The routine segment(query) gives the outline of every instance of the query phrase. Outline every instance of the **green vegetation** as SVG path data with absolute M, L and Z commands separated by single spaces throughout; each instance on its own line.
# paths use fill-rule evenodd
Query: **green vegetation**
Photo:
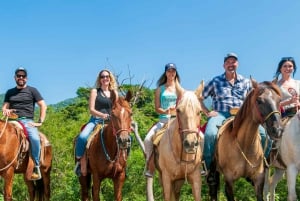
M 53 146 L 53 163 L 51 175 L 51 201 L 79 201 L 80 199 L 78 179 L 73 172 L 74 165 L 73 154 L 73 138 L 79 133 L 80 127 L 89 119 L 88 106 L 88 100 L 89 88 L 78 88 L 77 93 L 78 97 L 58 104 L 49 106 L 47 114 L 47 118 L 40 130 L 47 135 Z M 143 175 L 144 165 L 144 156 L 136 140 L 133 140 L 132 149 L 130 157 L 128 161 L 128 175 L 123 190 L 123 201 L 142 201 L 146 200 L 145 187 L 145 179 Z M 139 133 L 143 139 L 147 131 L 158 118 L 154 110 L 154 91 L 144 87 L 141 93 L 140 97 L 133 108 L 134 114 L 133 119 L 138 122 L 139 128 Z M 241 178 L 235 185 L 236 194 L 236 200 L 248 201 L 252 201 L 256 200 L 253 188 L 250 184 Z M 13 197 L 15 201 L 28 200 L 27 189 L 25 186 L 22 175 L 16 175 L 14 180 Z M 107 201 L 111 201 L 113 196 L 113 186 L 111 180 L 106 180 L 102 183 L 101 192 L 101 200 Z M 287 194 L 286 180 L 284 179 L 279 184 L 277 188 L 277 196 L 278 200 L 286 200 Z M 182 190 L 181 200 L 188 201 L 193 200 L 190 186 L 186 183 Z M 154 190 L 155 196 L 155 200 L 162 201 L 162 191 L 156 175 Z M 208 189 L 204 178 L 203 177 L 202 194 L 202 200 L 208 200 Z M 222 181 L 221 190 L 219 195 L 221 201 L 226 200 L 224 194 L 224 185 Z M 138 86 L 125 86 L 125 90 L 130 87 L 134 91 L 138 91 Z M 3 192 L 3 179 L 0 179 L 0 192 Z M 297 187 L 298 195 L 300 194 L 300 189 Z M 1 196 L 0 201 L 3 200 Z

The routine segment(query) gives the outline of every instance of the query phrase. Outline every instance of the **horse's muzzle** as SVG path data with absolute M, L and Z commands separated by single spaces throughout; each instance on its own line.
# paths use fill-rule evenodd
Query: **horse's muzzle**
M 277 140 L 281 139 L 283 131 L 283 127 L 279 126 L 280 127 L 276 127 L 272 126 L 274 127 L 267 127 L 267 129 L 266 129 L 268 134 L 272 140 Z
M 119 148 L 122 149 L 128 149 L 131 145 L 131 138 L 129 134 L 125 135 L 122 135 L 118 136 L 117 140 Z
M 185 152 L 189 154 L 193 154 L 197 153 L 197 151 L 199 144 L 199 138 L 198 138 L 196 133 L 190 133 L 189 135 L 188 133 L 183 141 L 183 147 Z

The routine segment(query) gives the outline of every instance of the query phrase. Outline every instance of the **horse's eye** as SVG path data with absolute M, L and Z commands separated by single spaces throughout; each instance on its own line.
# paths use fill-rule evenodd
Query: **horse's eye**
M 258 105 L 264 104 L 263 103 L 263 101 L 261 99 L 257 99 L 256 101 Z

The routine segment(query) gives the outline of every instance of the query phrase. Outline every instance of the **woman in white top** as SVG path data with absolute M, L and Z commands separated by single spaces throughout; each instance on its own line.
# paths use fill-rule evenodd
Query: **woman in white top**
M 300 81 L 298 80 L 293 79 L 294 75 L 296 71 L 296 65 L 295 61 L 293 57 L 283 57 L 279 62 L 275 76 L 278 80 L 277 84 L 280 88 L 282 95 L 282 100 L 280 104 L 281 111 L 282 113 L 282 117 L 291 116 L 292 116 L 297 112 L 300 105 L 299 99 L 300 91 Z M 280 74 L 281 75 L 281 79 L 279 79 Z

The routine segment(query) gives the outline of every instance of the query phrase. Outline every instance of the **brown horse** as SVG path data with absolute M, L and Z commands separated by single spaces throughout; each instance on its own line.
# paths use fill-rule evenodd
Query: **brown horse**
M 154 157 L 156 169 L 159 171 L 159 176 L 163 189 L 164 200 L 168 201 L 173 200 L 179 200 L 180 194 L 180 190 L 184 182 L 187 181 L 191 184 L 194 200 L 199 201 L 201 200 L 201 184 L 202 184 L 200 172 L 201 167 L 202 151 L 203 135 L 201 139 L 202 133 L 199 133 L 200 115 L 201 107 L 197 95 L 191 91 L 185 91 L 179 98 L 176 108 L 176 118 L 170 121 L 169 126 L 162 137 L 158 146 L 154 148 Z M 153 200 L 153 177 L 147 177 L 147 201 Z M 198 91 L 198 95 L 200 95 L 203 88 L 203 82 L 200 91 Z
M 278 88 L 274 83 L 270 82 L 257 83 L 252 79 L 253 90 L 249 93 L 234 119 L 227 122 L 219 129 L 219 137 L 216 146 L 215 157 L 211 165 L 210 174 L 215 177 L 215 182 L 209 182 L 211 200 L 217 200 L 217 191 L 219 183 L 219 172 L 224 175 L 225 185 L 225 194 L 228 201 L 234 201 L 233 185 L 236 180 L 242 177 L 246 178 L 252 182 L 254 186 L 257 200 L 262 201 L 263 199 L 264 175 L 264 154 L 258 130 L 260 124 L 264 125 L 267 133 L 274 141 L 281 137 L 283 129 L 282 130 L 280 111 L 279 113 L 280 92 Z
M 6 121 L 0 120 L 0 176 L 4 178 L 4 201 L 13 201 L 12 196 L 13 178 L 15 173 L 23 173 L 25 182 L 28 188 L 29 196 L 30 201 L 38 200 L 39 201 L 50 201 L 50 174 L 52 162 L 52 148 L 49 142 L 44 135 L 40 133 L 42 147 L 41 154 L 41 163 L 40 168 L 42 176 L 42 179 L 35 181 L 29 180 L 33 170 L 34 163 L 30 156 L 28 149 L 28 143 L 29 143 L 23 133 L 23 130 L 14 124 L 7 121 L 7 118 Z
M 116 100 L 113 101 L 112 111 L 109 123 L 102 128 L 93 138 L 89 147 L 86 151 L 88 164 L 87 176 L 82 175 L 79 179 L 81 186 L 81 197 L 82 201 L 86 201 L 89 200 L 89 191 L 91 179 L 91 176 L 93 184 L 92 191 L 92 196 L 94 201 L 100 201 L 99 195 L 101 182 L 106 178 L 111 178 L 114 184 L 114 193 L 115 197 L 114 200 L 118 201 L 122 201 L 122 189 L 125 179 L 125 175 L 126 163 L 128 155 L 128 150 L 130 147 L 131 140 L 130 136 L 131 128 L 131 120 L 132 111 L 129 102 L 132 96 L 130 92 L 128 92 L 125 97 L 120 97 Z

